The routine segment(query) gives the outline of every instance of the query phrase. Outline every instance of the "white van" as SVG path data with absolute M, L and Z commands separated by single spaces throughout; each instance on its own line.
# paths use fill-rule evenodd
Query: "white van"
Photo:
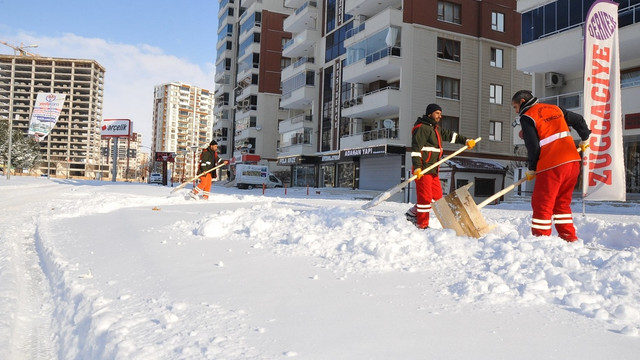
M 240 189 L 252 189 L 255 187 L 262 187 L 263 183 L 268 188 L 283 187 L 283 182 L 269 172 L 268 166 L 264 165 L 252 165 L 238 164 L 236 167 L 236 186 Z
M 149 181 L 149 184 L 162 184 L 163 180 L 162 175 L 161 173 L 150 173 L 148 181 Z

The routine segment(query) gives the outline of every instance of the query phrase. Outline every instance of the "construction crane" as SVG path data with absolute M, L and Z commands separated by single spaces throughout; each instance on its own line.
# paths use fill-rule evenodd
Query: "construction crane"
M 27 56 L 33 57 L 37 57 L 40 55 L 26 51 L 25 48 L 35 48 L 39 46 L 35 44 L 33 45 L 25 45 L 21 43 L 21 45 L 19 46 L 15 46 L 8 43 L 4 41 L 0 41 L 0 43 L 5 45 L 13 49 L 14 51 L 14 55 Z

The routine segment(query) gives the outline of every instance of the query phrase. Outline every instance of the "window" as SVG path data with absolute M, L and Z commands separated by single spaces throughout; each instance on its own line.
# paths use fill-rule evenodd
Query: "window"
M 504 32 L 504 13 L 492 12 L 491 22 L 491 26 L 492 30 L 502 32 Z
M 456 189 L 464 186 L 468 184 L 469 182 L 469 180 L 467 179 L 456 179 Z
M 500 85 L 491 84 L 490 87 L 490 100 L 489 98 L 490 103 L 495 104 L 502 104 L 503 87 Z
M 456 61 L 460 63 L 460 42 L 458 41 L 442 38 L 438 37 L 438 45 L 437 54 L 438 58 Z
M 490 66 L 500 68 L 504 67 L 503 66 L 503 50 L 501 49 L 495 48 L 491 48 L 491 57 Z
M 500 122 L 494 121 L 490 121 L 489 126 L 489 140 L 494 141 L 502 141 L 502 123 Z
M 489 197 L 495 193 L 495 179 L 491 178 L 480 178 L 476 177 L 474 180 L 474 196 L 479 197 Z
M 340 56 L 346 52 L 346 48 L 344 46 L 344 41 L 346 38 L 346 32 L 352 29 L 353 25 L 353 22 L 349 22 L 331 34 L 326 36 L 325 49 L 325 61 L 328 62 Z
M 461 24 L 461 5 L 445 1 L 438 1 L 438 20 L 457 24 Z
M 447 98 L 452 99 L 459 100 L 460 96 L 459 93 L 460 83 L 459 79 L 456 79 L 438 76 L 436 80 L 436 97 Z
M 459 119 L 458 117 L 446 116 L 443 115 L 440 122 L 441 126 L 442 129 L 446 129 L 455 132 L 459 132 Z

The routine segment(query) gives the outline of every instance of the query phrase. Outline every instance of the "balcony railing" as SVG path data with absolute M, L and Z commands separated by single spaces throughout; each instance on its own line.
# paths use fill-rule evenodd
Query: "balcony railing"
M 352 106 L 361 105 L 363 102 L 364 97 L 370 95 L 374 94 L 378 92 L 389 90 L 399 90 L 399 87 L 393 86 L 388 86 L 386 87 L 377 89 L 363 94 L 352 98 L 348 98 L 343 101 L 343 108 L 348 108 Z
M 295 11 L 295 15 L 298 15 L 308 7 L 312 7 L 316 8 L 317 6 L 317 2 L 313 1 L 308 1 Z
M 347 31 L 345 35 L 345 39 L 348 39 L 354 36 L 360 32 L 365 30 L 365 21 L 358 26 L 351 29 Z
M 313 119 L 312 115 L 308 115 L 302 114 L 289 119 L 291 123 L 291 124 L 307 121 L 311 122 Z
M 401 47 L 397 47 L 393 46 L 395 47 L 390 47 L 386 48 L 374 53 L 367 56 L 366 57 L 366 64 L 369 64 L 376 61 L 388 56 L 401 56 Z

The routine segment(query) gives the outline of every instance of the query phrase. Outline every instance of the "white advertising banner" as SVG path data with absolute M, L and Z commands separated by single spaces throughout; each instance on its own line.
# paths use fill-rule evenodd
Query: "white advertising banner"
M 618 22 L 618 3 L 599 0 L 594 3 L 590 9 L 584 25 L 585 56 L 584 79 L 584 116 L 591 131 L 590 146 L 583 156 L 583 198 L 587 200 L 607 200 L 626 201 L 626 193 L 623 145 L 619 53 Z
M 103 119 L 101 126 L 101 137 L 128 137 L 132 134 L 131 123 L 131 119 Z
M 57 122 L 66 98 L 66 94 L 44 93 L 37 93 L 36 102 L 31 115 L 28 131 L 28 135 L 32 136 L 38 141 L 43 140 L 50 132 Z

